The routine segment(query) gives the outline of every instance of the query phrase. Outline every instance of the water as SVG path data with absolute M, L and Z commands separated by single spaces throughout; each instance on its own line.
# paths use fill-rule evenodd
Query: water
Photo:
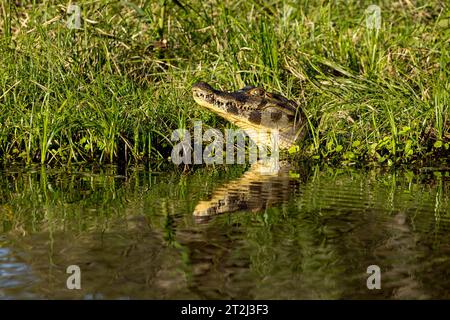
M 289 168 L 277 176 L 263 177 L 237 166 L 218 169 L 202 168 L 192 173 L 156 173 L 136 168 L 120 173 L 115 167 L 98 169 L 8 169 L 0 173 L 0 298 L 131 299 L 321 299 L 360 298 L 403 299 L 450 298 L 450 173 L 445 171 L 414 173 L 410 171 L 389 172 L 316 168 Z M 81 270 L 81 290 L 69 290 L 66 285 L 68 265 L 78 265 Z M 366 285 L 369 265 L 379 265 L 381 272 L 381 290 L 369 290 Z

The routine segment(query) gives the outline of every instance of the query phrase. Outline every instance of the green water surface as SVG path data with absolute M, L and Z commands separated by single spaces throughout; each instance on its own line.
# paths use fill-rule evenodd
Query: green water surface
M 400 299 L 450 298 L 450 175 L 448 171 L 399 171 L 302 168 L 289 175 L 287 184 L 274 185 L 274 195 L 261 211 L 243 209 L 200 221 L 191 215 L 199 201 L 211 198 L 217 188 L 241 176 L 245 169 L 237 166 L 221 169 L 201 168 L 189 173 L 176 172 L 160 173 L 141 168 L 122 170 L 112 167 L 97 169 L 50 168 L 4 169 L 0 172 L 0 298 L 105 299 L 363 299 L 367 298 Z M 81 271 L 81 290 L 69 290 L 66 285 L 69 265 L 78 265 Z M 378 265 L 381 271 L 381 289 L 368 290 L 367 285 L 369 265 Z M 259 197 L 263 203 L 270 195 L 262 193 Z

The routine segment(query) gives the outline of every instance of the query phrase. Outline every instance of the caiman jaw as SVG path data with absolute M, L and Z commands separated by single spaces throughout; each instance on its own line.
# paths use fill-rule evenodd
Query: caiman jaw
M 193 85 L 192 90 L 194 99 L 199 105 L 208 109 L 226 119 L 243 130 L 258 144 L 270 145 L 270 134 L 265 135 L 260 133 L 267 133 L 277 130 L 280 136 L 279 147 L 284 149 L 291 146 L 303 135 L 305 119 L 304 115 L 294 102 L 276 93 L 268 93 L 264 89 L 255 87 L 245 87 L 234 92 L 230 92 L 220 91 L 212 88 L 208 83 L 200 82 Z M 258 138 L 249 133 L 253 133 L 258 132 Z
M 193 91 L 193 97 L 197 104 L 208 109 L 226 119 L 240 128 L 244 130 L 247 129 L 259 130 L 264 128 L 250 121 L 249 122 L 249 117 L 242 116 L 242 112 L 250 109 L 238 101 L 232 93 L 224 92 L 213 89 L 212 87 L 205 83 L 200 82 L 194 85 L 192 89 Z

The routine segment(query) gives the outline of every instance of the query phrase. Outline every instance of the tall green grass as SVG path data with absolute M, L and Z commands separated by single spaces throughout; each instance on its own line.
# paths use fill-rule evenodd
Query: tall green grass
M 373 2 L 365 1 L 239 1 L 109 1 L 103 0 L 79 1 L 83 23 L 80 29 L 68 29 L 67 1 L 8 1 L 0 3 L 0 159 L 6 164 L 13 162 L 63 164 L 75 162 L 124 163 L 146 162 L 156 164 L 166 160 L 171 150 L 170 132 L 179 127 L 191 128 L 194 120 L 202 120 L 208 125 L 220 128 L 227 125 L 225 121 L 194 105 L 190 92 L 191 85 L 198 80 L 207 81 L 221 89 L 231 90 L 251 84 L 277 91 L 298 102 L 308 116 L 308 136 L 300 143 L 299 154 L 303 157 L 348 164 L 373 162 L 388 165 L 449 158 L 450 128 L 449 94 L 450 90 L 450 13 L 445 1 L 374 1 L 381 9 L 381 26 L 380 30 L 367 28 L 365 10 Z

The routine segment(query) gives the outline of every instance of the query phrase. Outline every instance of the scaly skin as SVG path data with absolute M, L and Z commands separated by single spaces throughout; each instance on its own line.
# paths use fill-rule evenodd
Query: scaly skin
M 263 88 L 248 86 L 233 92 L 220 91 L 212 88 L 208 83 L 200 82 L 193 85 L 192 89 L 194 99 L 199 105 L 208 109 L 221 116 L 245 131 L 257 145 L 270 145 L 270 133 L 278 130 L 279 136 L 279 148 L 286 149 L 290 147 L 303 137 L 306 118 L 301 109 L 292 101 L 278 94 L 266 92 Z

